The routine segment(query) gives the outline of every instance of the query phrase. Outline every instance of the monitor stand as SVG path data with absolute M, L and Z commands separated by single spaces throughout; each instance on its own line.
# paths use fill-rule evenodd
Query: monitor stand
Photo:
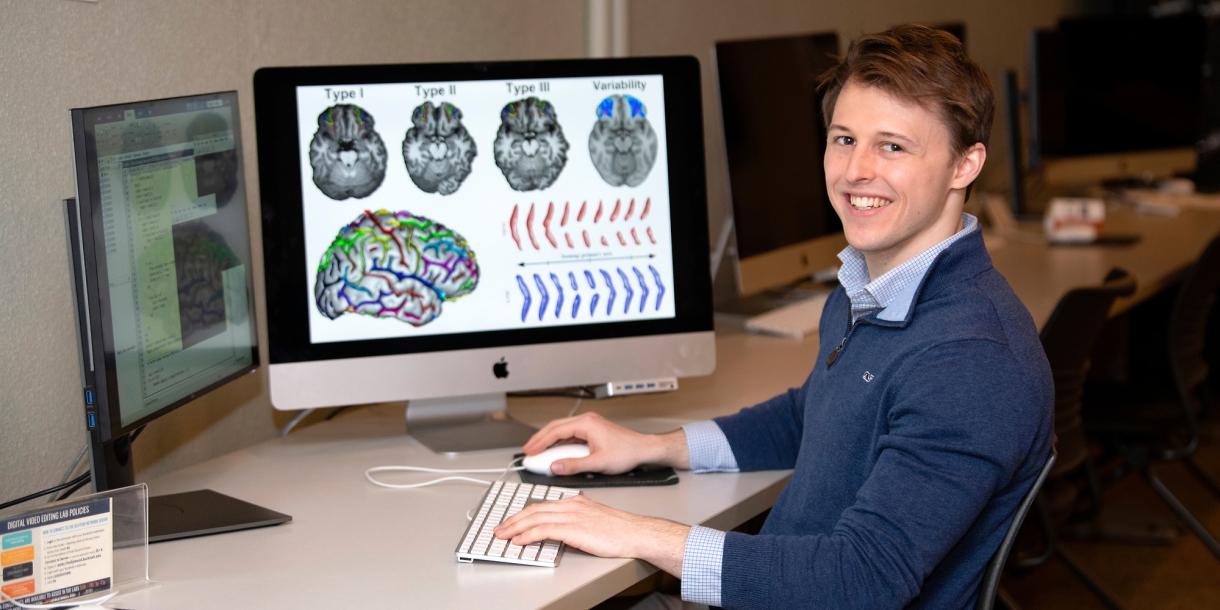
M 447 455 L 455 455 L 469 452 L 522 447 L 538 429 L 511 419 L 507 413 L 507 399 L 504 393 L 441 398 L 409 401 L 405 413 L 407 433 L 436 453 Z
M 264 527 L 292 521 L 290 516 L 206 489 L 183 493 L 148 497 L 148 534 L 150 543 Z M 97 443 L 91 440 L 91 469 L 95 493 L 134 485 L 134 465 L 130 435 L 124 435 L 114 441 Z

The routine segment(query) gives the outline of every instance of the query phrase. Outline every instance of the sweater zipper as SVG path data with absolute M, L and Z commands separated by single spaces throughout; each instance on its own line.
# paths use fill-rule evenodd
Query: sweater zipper
M 844 336 L 840 343 L 829 355 L 827 359 L 827 368 L 829 369 L 837 360 L 845 346 L 845 344 L 853 329 L 853 324 L 850 301 L 847 314 L 847 328 Z

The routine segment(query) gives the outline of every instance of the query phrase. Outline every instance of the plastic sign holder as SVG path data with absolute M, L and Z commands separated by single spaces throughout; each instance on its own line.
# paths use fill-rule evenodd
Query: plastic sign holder
M 126 487 L 0 515 L 0 592 L 0 610 L 16 609 L 13 599 L 23 605 L 67 603 L 81 603 L 116 592 L 126 593 L 157 585 L 148 578 L 148 492 L 145 484 Z

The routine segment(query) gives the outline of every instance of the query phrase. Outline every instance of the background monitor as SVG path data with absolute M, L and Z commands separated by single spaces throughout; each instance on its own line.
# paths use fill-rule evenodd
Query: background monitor
M 821 113 L 821 98 L 816 89 L 817 80 L 840 50 L 837 33 L 716 43 L 715 49 L 730 193 L 736 241 L 738 292 L 744 296 L 809 278 L 814 272 L 837 264 L 836 254 L 846 245 L 840 221 L 828 198 L 823 169 L 826 135 Z
M 236 92 L 213 94 L 71 110 L 78 198 L 68 201 L 67 216 L 81 344 L 86 426 L 89 432 L 91 475 L 95 492 L 134 484 L 130 439 L 147 423 L 240 376 L 253 372 L 259 363 L 253 298 L 251 250 Z M 165 529 L 154 501 L 149 518 L 153 534 L 176 534 Z M 203 520 L 223 532 L 223 515 L 211 514 Z
M 487 413 L 503 411 L 505 391 L 709 374 L 714 366 L 699 74 L 694 58 L 636 58 L 630 59 L 261 69 L 254 75 L 268 305 L 271 401 L 278 409 L 299 409 L 409 399 L 408 432 L 440 452 L 521 444 L 532 431 Z M 424 414 L 443 421 L 432 429 Z
M 1204 76 L 1207 24 L 1197 13 L 1161 18 L 1119 17 L 1062 20 L 1057 30 L 1035 32 L 1033 42 L 1031 169 L 1041 169 L 1047 183 L 1081 182 L 1151 176 L 1158 177 L 1193 171 L 1196 161 L 1195 144 L 1204 134 Z

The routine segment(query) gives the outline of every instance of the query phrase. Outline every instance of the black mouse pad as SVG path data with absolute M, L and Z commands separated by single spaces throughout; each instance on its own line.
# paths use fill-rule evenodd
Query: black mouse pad
M 520 478 L 524 483 L 576 488 L 618 487 L 635 486 L 654 486 L 673 485 L 678 483 L 679 477 L 672 467 L 644 466 L 622 474 L 611 475 L 592 473 L 584 473 L 568 476 L 557 476 L 539 475 L 523 470 L 519 471 Z

